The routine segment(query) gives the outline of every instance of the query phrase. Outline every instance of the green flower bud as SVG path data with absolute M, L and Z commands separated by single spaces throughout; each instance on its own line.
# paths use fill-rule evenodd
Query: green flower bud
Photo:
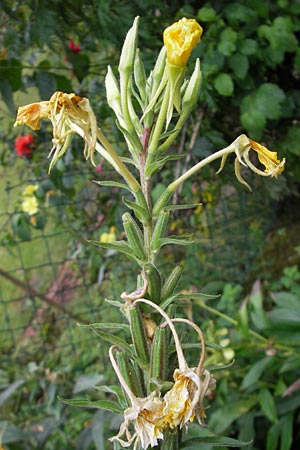
M 188 114 L 194 107 L 197 101 L 198 95 L 200 90 L 202 79 L 202 75 L 200 67 L 200 60 L 198 59 L 197 58 L 194 71 L 189 81 L 182 99 L 182 110 L 184 114 Z
M 127 34 L 122 48 L 119 65 L 119 70 L 120 74 L 124 72 L 131 74 L 133 71 L 135 56 L 137 45 L 137 37 L 138 25 L 139 17 L 137 16 L 134 21 L 133 25 Z
M 111 66 L 108 66 L 107 74 L 105 78 L 106 93 L 107 99 L 108 104 L 115 113 L 117 117 L 121 116 L 122 114 L 121 104 L 120 93 L 118 82 L 111 68 Z

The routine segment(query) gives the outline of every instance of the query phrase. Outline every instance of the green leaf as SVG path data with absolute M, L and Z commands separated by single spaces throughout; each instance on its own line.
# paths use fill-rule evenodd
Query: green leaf
M 171 205 L 164 207 L 164 210 L 169 211 L 183 210 L 188 209 L 197 208 L 197 207 L 202 205 L 202 203 L 196 203 L 194 204 L 187 204 L 175 205 Z
M 104 409 L 113 412 L 117 414 L 122 414 L 123 412 L 122 408 L 116 403 L 111 401 L 104 400 L 92 401 L 85 399 L 80 398 L 70 399 L 65 399 L 61 397 L 57 398 L 63 403 L 68 405 L 78 407 L 89 408 Z
M 192 235 L 183 235 L 181 236 L 170 236 L 156 240 L 156 248 L 160 248 L 166 245 L 172 244 L 173 245 L 189 245 L 195 242 L 191 239 L 192 237 Z
M 271 356 L 267 356 L 253 365 L 247 374 L 244 378 L 241 387 L 241 389 L 245 389 L 251 386 L 258 381 L 263 373 L 269 366 L 273 364 L 275 358 Z
M 96 329 L 105 330 L 121 330 L 128 331 L 130 327 L 129 326 L 128 324 L 114 323 L 93 323 L 91 324 L 86 325 L 84 324 L 80 324 L 79 326 L 84 328 L 84 327 L 88 328 L 92 327 Z
M 259 392 L 259 400 L 261 407 L 262 410 L 265 415 L 271 422 L 276 423 L 278 422 L 278 418 L 274 399 L 272 395 L 268 389 L 266 388 L 261 388 Z
M 266 126 L 266 118 L 264 114 L 260 111 L 254 108 L 253 108 L 240 115 L 241 122 L 243 126 L 248 132 L 252 137 L 254 139 L 260 139 L 264 130 Z
M 98 373 L 94 373 L 92 374 L 87 374 L 79 376 L 77 380 L 73 389 L 73 394 L 77 394 L 84 391 L 94 388 L 94 386 L 98 383 L 103 380 L 103 375 L 102 375 Z
M 278 425 L 279 424 L 274 424 L 274 425 L 270 427 L 267 434 L 266 449 L 267 450 L 276 450 L 278 449 L 278 445 L 280 433 L 280 429 Z
M 228 74 L 224 73 L 220 73 L 215 79 L 214 82 L 214 86 L 218 93 L 223 96 L 231 96 L 233 93 L 234 89 L 234 85 L 232 79 Z
M 147 222 L 149 218 L 149 212 L 143 207 L 134 202 L 130 201 L 123 197 L 122 200 L 123 202 L 128 208 L 133 210 L 137 218 L 143 223 Z
M 210 428 L 213 432 L 217 434 L 222 433 L 231 425 L 231 423 L 237 419 L 243 414 L 249 411 L 253 406 L 257 404 L 258 400 L 256 396 L 249 398 L 243 398 L 240 400 L 226 403 L 223 407 L 219 409 L 211 415 L 210 424 Z
M 35 75 L 35 81 L 39 91 L 40 96 L 42 100 L 48 100 L 51 96 L 57 89 L 55 76 L 49 72 L 43 71 L 37 71 Z
M 208 446 L 214 447 L 219 446 L 232 447 L 236 448 L 245 447 L 251 444 L 251 440 L 250 442 L 246 442 L 235 439 L 228 437 L 212 436 L 210 437 L 197 437 L 190 439 L 187 440 L 181 443 L 179 448 L 181 449 L 189 447 L 198 446 Z
M 3 80 L 7 80 L 7 81 L 11 87 L 12 91 L 16 91 L 21 89 L 22 85 L 22 65 L 20 61 L 14 58 L 9 59 L 1 60 L 0 61 L 0 80 L 2 84 Z
M 13 92 L 10 84 L 8 80 L 6 79 L 1 79 L 0 77 L 0 90 L 2 97 L 3 100 L 7 107 L 9 111 L 12 115 L 15 115 L 15 106 L 13 96 Z
M 248 73 L 249 65 L 248 57 L 241 53 L 236 53 L 232 55 L 231 55 L 228 61 L 230 67 L 233 71 L 237 78 L 242 79 L 244 79 Z
M 220 41 L 217 48 L 219 52 L 225 56 L 230 56 L 236 49 L 237 34 L 232 28 L 228 27 L 221 33 L 220 40 Z
M 130 188 L 125 184 L 123 183 L 112 181 L 100 181 L 94 180 L 95 183 L 101 186 L 117 187 L 123 189 L 127 190 L 127 191 L 131 192 Z
M 243 54 L 247 56 L 254 55 L 256 52 L 257 54 L 258 46 L 258 42 L 253 39 L 242 39 L 239 44 L 239 51 Z
M 111 344 L 116 345 L 131 355 L 133 354 L 132 348 L 125 340 L 117 336 L 99 330 L 90 325 L 91 326 L 86 326 L 88 327 L 98 336 L 105 340 Z
M 208 6 L 204 6 L 198 10 L 197 14 L 197 18 L 199 21 L 200 22 L 212 22 L 214 21 L 216 17 L 216 13 L 214 9 L 212 7 Z
M 285 94 L 283 90 L 277 85 L 272 83 L 263 83 L 259 88 L 256 93 L 255 104 L 256 108 L 268 119 L 276 119 L 280 118 L 281 112 L 281 105 L 285 98 Z
M 293 442 L 293 413 L 291 413 L 282 418 L 281 429 L 281 435 L 280 450 L 290 450 Z
M 105 243 L 98 241 L 87 241 L 89 242 L 96 246 L 105 248 L 113 250 L 120 252 L 124 254 L 131 259 L 137 261 L 137 260 L 134 253 L 130 247 L 125 241 L 121 240 L 122 241 L 116 241 L 109 243 Z

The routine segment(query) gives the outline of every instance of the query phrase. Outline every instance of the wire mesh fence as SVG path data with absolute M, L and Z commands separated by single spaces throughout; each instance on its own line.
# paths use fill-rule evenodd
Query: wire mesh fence
M 127 265 L 118 262 L 114 276 L 110 271 L 106 252 L 91 247 L 86 240 L 100 237 L 100 230 L 105 229 L 104 218 L 121 233 L 120 216 L 115 213 L 121 202 L 121 196 L 117 191 L 113 193 L 102 192 L 99 200 L 99 188 L 92 183 L 95 173 L 81 168 L 63 171 L 51 178 L 36 166 L 15 167 L 19 179 L 4 176 L 2 181 L 3 199 L 0 213 L 1 235 L 1 267 L 0 272 L 1 280 L 0 297 L 1 321 L 0 325 L 1 359 L 6 364 L 11 358 L 27 362 L 31 357 L 42 358 L 45 353 L 69 349 L 70 353 L 76 354 L 76 347 L 81 338 L 75 333 L 76 323 L 88 323 L 101 320 L 101 311 L 105 310 L 104 304 L 106 275 L 111 278 L 108 287 L 110 297 L 118 298 L 127 282 L 126 277 L 131 278 Z M 175 233 L 186 225 L 195 232 L 196 242 L 187 250 L 174 256 L 180 261 L 185 258 L 187 269 L 185 277 L 187 284 L 196 285 L 200 290 L 203 284 L 215 280 L 244 283 L 258 260 L 268 231 L 271 227 L 274 217 L 274 213 L 266 196 L 251 195 L 224 184 L 214 199 L 208 190 L 201 191 L 203 205 L 187 214 L 180 214 L 173 217 L 171 228 Z M 29 186 L 35 186 L 31 196 L 37 199 L 38 209 L 37 214 L 24 213 L 24 193 Z M 167 250 L 166 257 L 167 262 L 171 251 Z M 112 282 L 113 277 L 119 282 Z

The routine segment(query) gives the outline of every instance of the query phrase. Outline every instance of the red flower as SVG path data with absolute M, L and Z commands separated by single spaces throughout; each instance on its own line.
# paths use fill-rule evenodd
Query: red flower
M 25 136 L 20 136 L 16 138 L 15 143 L 15 150 L 18 156 L 20 157 L 24 157 L 28 158 L 31 157 L 32 153 L 32 145 L 34 142 L 34 137 L 32 134 L 28 134 Z
M 76 54 L 79 54 L 81 50 L 81 49 L 80 45 L 76 45 L 73 40 L 70 40 L 68 44 L 68 46 L 71 51 L 72 52 Z

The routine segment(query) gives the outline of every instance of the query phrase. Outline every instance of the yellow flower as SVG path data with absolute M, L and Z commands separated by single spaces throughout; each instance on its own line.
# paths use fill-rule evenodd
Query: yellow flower
M 167 60 L 169 64 L 177 66 L 184 67 L 191 54 L 192 51 L 199 42 L 203 31 L 202 27 L 193 19 L 182 18 L 182 19 L 168 27 L 163 34 L 163 38 L 167 53 Z
M 103 232 L 100 237 L 100 242 L 105 243 L 110 243 L 115 241 L 116 239 L 116 227 L 112 226 L 110 229 L 109 233 Z
M 23 196 L 32 196 L 34 193 L 38 188 L 38 186 L 36 185 L 27 185 L 23 192 L 22 193 Z
M 78 134 L 84 139 L 85 143 L 84 154 L 86 158 L 91 158 L 92 162 L 97 138 L 97 127 L 96 118 L 90 106 L 88 99 L 77 96 L 74 93 L 68 94 L 61 92 L 55 92 L 50 99 L 51 100 L 19 107 L 15 126 L 20 125 L 26 125 L 35 130 L 39 129 L 41 119 L 46 118 L 51 120 L 53 128 L 53 146 L 50 152 L 49 156 L 54 155 L 50 165 L 50 170 L 56 162 L 66 151 L 69 145 L 71 137 L 74 133 Z
M 38 211 L 38 202 L 35 196 L 25 196 L 23 201 L 22 202 L 21 207 L 23 211 L 24 212 L 31 216 L 37 213 Z

